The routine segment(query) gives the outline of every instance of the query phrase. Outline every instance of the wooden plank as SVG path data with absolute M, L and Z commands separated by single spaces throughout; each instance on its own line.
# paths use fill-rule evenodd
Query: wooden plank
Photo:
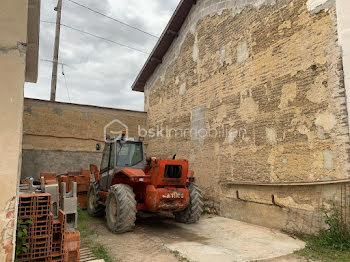
M 80 250 L 80 262 L 84 262 L 97 261 L 105 261 L 103 260 L 98 260 L 93 254 L 90 249 L 86 247 L 82 247 Z

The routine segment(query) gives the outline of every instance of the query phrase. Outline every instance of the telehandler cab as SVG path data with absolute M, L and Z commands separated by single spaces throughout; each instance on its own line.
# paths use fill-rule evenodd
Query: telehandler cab
M 116 233 L 121 233 L 132 230 L 135 224 L 137 211 L 150 211 L 154 212 L 163 211 L 172 211 L 177 222 L 188 223 L 193 223 L 198 221 L 202 213 L 203 203 L 201 192 L 197 185 L 194 182 L 193 171 L 188 169 L 188 160 L 175 160 L 175 156 L 171 159 L 161 159 L 153 157 L 145 161 L 144 156 L 143 143 L 140 139 L 130 138 L 126 138 L 124 130 L 123 134 L 112 140 L 108 140 L 105 144 L 100 169 L 99 171 L 96 165 L 90 165 L 92 181 L 88 193 L 88 203 L 87 207 L 88 213 L 92 216 L 101 216 L 106 215 L 107 225 L 111 232 Z

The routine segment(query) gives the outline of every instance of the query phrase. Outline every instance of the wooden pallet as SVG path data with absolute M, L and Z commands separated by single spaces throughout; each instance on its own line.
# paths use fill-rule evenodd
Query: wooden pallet
M 97 259 L 90 250 L 86 247 L 82 247 L 80 250 L 80 262 L 102 262 L 105 260 L 101 259 Z

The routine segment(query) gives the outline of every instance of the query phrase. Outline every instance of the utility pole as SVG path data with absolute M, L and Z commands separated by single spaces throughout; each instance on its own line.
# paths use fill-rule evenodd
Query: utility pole
M 56 95 L 57 75 L 58 62 L 59 46 L 60 33 L 61 17 L 62 4 L 62 0 L 58 0 L 58 3 L 56 8 L 55 9 L 56 12 L 57 10 L 56 25 L 55 42 L 54 47 L 53 66 L 52 71 L 51 88 L 50 99 L 51 101 L 55 101 Z

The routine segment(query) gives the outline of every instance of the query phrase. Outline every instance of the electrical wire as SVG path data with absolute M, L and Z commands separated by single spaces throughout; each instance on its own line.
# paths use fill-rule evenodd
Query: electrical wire
M 67 84 L 66 77 L 64 71 L 64 66 L 62 63 L 62 74 L 64 78 L 65 82 L 65 86 L 66 88 L 69 101 L 70 103 L 71 101 L 70 96 Z
M 86 9 L 90 10 L 90 11 L 105 17 L 110 19 L 123 25 L 131 28 L 138 31 L 150 36 L 158 39 L 159 37 L 155 35 L 145 31 L 141 29 L 126 23 L 114 18 L 107 15 L 101 12 L 95 10 L 89 7 L 79 3 L 72 0 L 66 0 L 73 3 L 74 4 Z
M 55 62 L 55 61 L 47 59 L 40 59 L 41 61 L 48 62 L 52 63 Z M 56 63 L 62 65 L 63 65 L 67 67 L 71 67 L 67 65 L 67 64 L 59 62 Z
M 113 40 L 108 39 L 85 31 L 72 27 L 61 23 L 60 25 L 62 26 L 70 29 L 76 31 L 89 35 L 96 38 L 110 42 L 115 44 L 132 50 L 137 51 L 144 54 L 148 55 L 151 53 L 148 53 L 139 49 L 133 47 L 117 42 Z M 56 22 L 47 21 L 43 20 L 40 20 L 41 22 L 51 24 L 56 24 Z

